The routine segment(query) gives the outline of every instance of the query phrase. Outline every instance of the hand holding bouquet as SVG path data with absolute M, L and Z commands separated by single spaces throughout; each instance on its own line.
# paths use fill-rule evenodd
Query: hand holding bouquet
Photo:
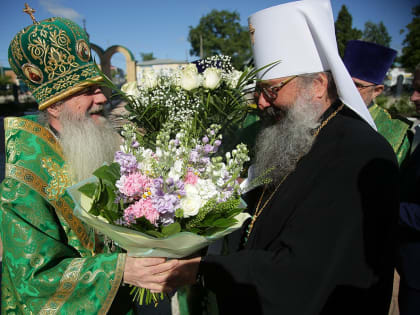
M 236 181 L 248 157 L 246 145 L 239 144 L 236 149 L 221 156 L 216 156 L 223 137 L 219 134 L 220 126 L 212 124 L 204 134 L 198 135 L 195 120 L 188 120 L 175 128 L 173 123 L 166 123 L 157 135 L 154 150 L 145 146 L 142 135 L 138 133 L 132 125 L 126 125 L 123 132 L 124 144 L 115 155 L 114 163 L 103 166 L 93 173 L 98 179 L 90 179 L 88 183 L 80 183 L 68 189 L 78 206 L 75 210 L 76 215 L 116 242 L 120 246 L 126 249 L 129 255 L 145 257 L 185 257 L 208 245 L 212 241 L 225 235 L 240 227 L 249 216 L 242 211 L 239 185 Z M 157 298 L 147 291 L 146 301 Z M 140 289 L 136 294 L 143 299 L 144 290 Z M 83 196 L 89 198 L 89 205 L 84 204 Z

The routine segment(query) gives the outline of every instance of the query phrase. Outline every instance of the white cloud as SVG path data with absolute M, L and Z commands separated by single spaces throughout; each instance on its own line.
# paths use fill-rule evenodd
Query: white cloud
M 62 6 L 59 0 L 40 0 L 40 4 L 50 13 L 54 16 L 57 16 L 67 18 L 71 20 L 76 21 L 81 20 L 82 16 L 78 12 L 71 8 L 69 8 Z

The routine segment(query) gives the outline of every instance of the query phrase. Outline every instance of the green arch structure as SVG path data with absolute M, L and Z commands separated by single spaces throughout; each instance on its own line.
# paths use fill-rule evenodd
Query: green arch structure
M 98 55 L 100 59 L 99 63 L 100 63 L 102 71 L 109 77 L 111 77 L 111 59 L 114 54 L 118 52 L 122 53 L 125 56 L 126 60 L 127 82 L 137 81 L 136 74 L 136 62 L 132 53 L 129 49 L 123 46 L 119 45 L 114 45 L 109 47 L 105 50 L 95 44 L 91 43 L 91 47 Z

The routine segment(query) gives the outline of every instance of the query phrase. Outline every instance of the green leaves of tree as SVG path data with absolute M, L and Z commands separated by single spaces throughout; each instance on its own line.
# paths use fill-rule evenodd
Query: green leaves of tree
M 413 18 L 411 22 L 407 26 L 408 32 L 403 42 L 404 46 L 402 50 L 402 55 L 400 59 L 401 65 L 407 69 L 412 71 L 415 69 L 416 65 L 420 63 L 420 5 L 416 5 L 412 10 Z
M 338 48 L 340 54 L 343 58 L 346 45 L 349 40 L 356 40 L 361 38 L 362 32 L 356 28 L 352 28 L 352 17 L 345 5 L 343 5 L 340 10 L 337 18 L 335 24 L 335 30 Z
M 212 10 L 211 12 L 200 19 L 199 24 L 195 27 L 190 26 L 188 39 L 191 44 L 190 54 L 203 58 L 219 54 L 227 55 L 232 57 L 232 64 L 237 69 L 242 69 L 244 64 L 251 58 L 251 52 L 250 39 L 247 27 L 240 25 L 240 16 L 238 12 L 231 12 L 224 10 Z M 201 48 L 202 47 L 203 56 L 200 56 Z

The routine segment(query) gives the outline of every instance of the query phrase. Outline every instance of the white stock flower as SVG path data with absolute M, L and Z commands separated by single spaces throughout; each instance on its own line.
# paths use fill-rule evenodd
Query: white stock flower
M 182 169 L 183 171 L 183 161 L 179 159 L 180 160 L 176 160 L 173 166 L 170 170 L 168 174 L 168 177 L 172 178 L 175 181 L 179 180 L 180 178 L 183 174 Z
M 151 173 L 149 174 L 153 173 L 153 165 L 155 161 L 154 157 L 153 156 L 153 151 L 150 149 L 146 149 L 141 152 L 141 156 L 142 158 L 140 160 L 139 167 L 138 167 L 144 174 Z
M 214 89 L 218 87 L 220 85 L 222 77 L 221 76 L 221 70 L 213 67 L 206 68 L 203 74 L 203 87 L 209 89 Z
M 199 210 L 203 205 L 203 201 L 204 202 L 198 193 L 198 191 L 195 186 L 190 184 L 186 184 L 184 188 L 186 193 L 184 197 L 182 198 L 181 199 L 180 203 L 181 207 L 183 210 L 184 217 L 188 217 L 193 216 L 198 214 Z
M 217 188 L 215 184 L 209 179 L 204 180 L 202 179 L 198 179 L 196 186 L 196 187 L 201 198 L 207 201 L 209 200 L 217 194 Z
M 128 82 L 124 84 L 121 88 L 121 92 L 122 91 L 128 95 L 131 96 L 138 97 L 140 94 L 140 92 L 137 86 L 137 82 L 135 81 L 131 81 L 133 82 Z
M 188 91 L 192 90 L 199 87 L 201 79 L 195 64 L 190 64 L 180 71 L 180 81 L 179 83 L 181 87 L 182 88 Z

